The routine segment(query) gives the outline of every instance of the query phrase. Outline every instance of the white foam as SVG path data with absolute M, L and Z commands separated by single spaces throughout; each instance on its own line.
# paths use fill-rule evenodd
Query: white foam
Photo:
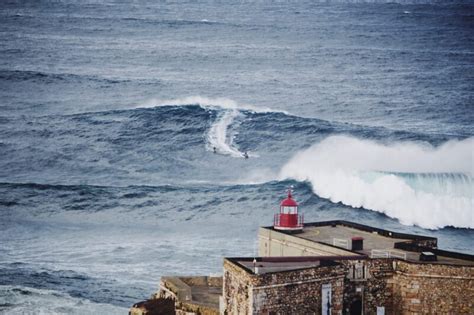
M 227 132 L 229 127 L 237 116 L 242 115 L 240 112 L 234 109 L 235 110 L 228 110 L 220 113 L 217 119 L 211 127 L 208 133 L 207 140 L 207 149 L 211 152 L 215 146 L 217 153 L 222 154 L 229 155 L 233 157 L 242 157 L 243 153 L 238 150 L 234 145 L 233 140 L 234 136 L 228 136 Z
M 282 169 L 279 175 L 281 179 L 288 178 L 310 182 L 315 193 L 334 202 L 338 202 L 355 207 L 362 207 L 384 213 L 391 217 L 399 219 L 403 224 L 416 225 L 427 228 L 438 228 L 448 226 L 474 228 L 473 212 L 474 208 L 473 183 L 474 165 L 473 160 L 474 138 L 458 141 L 449 141 L 438 147 L 434 147 L 424 143 L 407 142 L 385 145 L 371 141 L 344 136 L 331 136 L 294 156 Z
M 6 308 L 6 313 L 11 314 L 75 314 L 127 314 L 129 309 L 107 304 L 95 303 L 85 299 L 71 297 L 70 295 L 56 291 L 50 290 L 29 288 L 25 287 L 4 286 L 0 286 L 0 304 L 8 305 Z

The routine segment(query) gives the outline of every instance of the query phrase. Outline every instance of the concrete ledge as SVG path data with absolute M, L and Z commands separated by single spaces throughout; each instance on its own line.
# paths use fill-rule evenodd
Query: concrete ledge
M 156 296 L 163 298 L 168 297 L 172 298 L 175 302 L 175 307 L 177 314 L 184 313 L 206 314 L 207 315 L 219 313 L 219 297 L 222 292 L 222 277 L 194 276 L 171 277 L 167 276 L 161 278 L 160 291 Z

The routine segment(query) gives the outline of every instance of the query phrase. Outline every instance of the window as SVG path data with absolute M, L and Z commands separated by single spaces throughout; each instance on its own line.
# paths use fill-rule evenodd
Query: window
M 294 207 L 285 206 L 281 207 L 281 213 L 288 214 L 296 214 L 297 212 L 297 207 Z
M 349 273 L 348 277 L 351 279 L 356 280 L 365 280 L 367 277 L 367 271 L 364 263 L 359 261 L 355 263 L 349 269 Z

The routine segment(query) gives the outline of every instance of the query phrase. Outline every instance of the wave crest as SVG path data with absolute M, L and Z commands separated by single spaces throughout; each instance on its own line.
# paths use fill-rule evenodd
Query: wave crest
M 259 113 L 263 113 L 278 112 L 288 114 L 286 111 L 271 109 L 272 108 L 263 107 L 240 103 L 231 99 L 225 98 L 210 98 L 202 96 L 196 95 L 197 96 L 192 96 L 181 98 L 167 100 L 159 99 L 151 99 L 142 103 L 137 106 L 138 108 L 143 107 L 175 106 L 179 106 L 198 105 L 206 109 L 213 108 L 217 108 L 229 110 L 238 110 L 249 111 Z
M 346 136 L 331 136 L 294 156 L 281 170 L 280 177 L 310 182 L 315 193 L 322 197 L 354 207 L 362 207 L 384 213 L 391 217 L 399 219 L 401 223 L 408 225 L 416 225 L 427 228 L 439 228 L 447 226 L 474 228 L 473 211 L 474 200 L 473 193 L 473 156 L 474 138 L 457 141 L 449 141 L 438 147 L 412 142 L 399 143 L 384 145 L 371 141 L 358 139 Z

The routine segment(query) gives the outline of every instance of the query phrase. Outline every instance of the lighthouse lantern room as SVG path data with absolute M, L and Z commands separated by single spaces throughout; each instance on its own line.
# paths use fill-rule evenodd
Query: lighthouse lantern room
M 280 205 L 280 212 L 274 215 L 274 229 L 287 231 L 291 232 L 295 232 L 302 231 L 303 227 L 304 220 L 303 215 L 298 214 L 298 204 L 293 198 L 291 189 L 288 189 L 288 194 L 287 198 L 282 201 Z

